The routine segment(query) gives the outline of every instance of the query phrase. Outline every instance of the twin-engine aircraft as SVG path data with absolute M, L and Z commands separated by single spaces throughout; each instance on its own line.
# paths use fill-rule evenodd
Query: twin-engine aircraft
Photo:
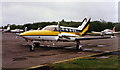
M 110 36 L 104 37 L 106 36 L 102 37 L 83 37 L 84 34 L 88 31 L 90 24 L 89 25 L 91 18 L 84 18 L 84 20 L 82 22 L 81 26 L 80 26 L 77 28 L 68 27 L 60 26 L 60 25 L 59 21 L 57 25 L 50 25 L 45 27 L 41 30 L 37 30 L 27 31 L 20 34 L 20 36 L 22 36 L 25 40 L 31 44 L 30 51 L 34 51 L 36 49 L 34 49 L 35 47 L 40 45 L 40 42 L 38 41 L 67 41 L 67 42 L 71 41 L 75 41 L 77 43 L 76 45 L 76 49 L 79 50 L 83 50 L 82 47 L 82 45 L 80 43 L 81 40 L 85 40 L 100 39 L 104 39 L 111 38 L 114 36 Z

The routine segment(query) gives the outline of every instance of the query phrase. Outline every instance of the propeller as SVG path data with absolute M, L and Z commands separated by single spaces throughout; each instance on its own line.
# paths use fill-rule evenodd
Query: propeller
M 14 33 L 16 34 L 16 38 L 19 38 L 19 34 L 21 33 Z
M 19 38 L 20 37 L 20 33 L 16 33 L 16 38 Z M 26 32 L 28 29 L 26 26 L 23 31 L 24 32 Z
M 25 27 L 24 29 L 25 33 L 27 31 L 27 27 Z
M 59 23 L 58 21 L 57 28 L 58 26 L 58 31 L 61 33 L 60 21 Z
M 39 30 L 40 30 L 40 28 L 36 29 Z

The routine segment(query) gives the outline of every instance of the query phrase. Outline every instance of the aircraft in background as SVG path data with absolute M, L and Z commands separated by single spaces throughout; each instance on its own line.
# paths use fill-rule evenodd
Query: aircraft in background
M 30 51 L 34 51 L 36 46 L 39 46 L 40 45 L 40 41 L 54 41 L 58 42 L 61 41 L 65 41 L 69 42 L 71 41 L 76 42 L 76 49 L 79 50 L 83 50 L 82 47 L 81 43 L 79 42 L 82 40 L 87 40 L 98 39 L 102 39 L 113 38 L 113 36 L 108 36 L 104 37 L 106 36 L 102 37 L 103 36 L 99 37 L 86 37 L 84 36 L 87 31 L 88 31 L 90 24 L 89 25 L 91 18 L 84 18 L 84 20 L 82 22 L 81 26 L 77 27 L 79 28 L 68 27 L 60 26 L 60 25 L 59 21 L 57 25 L 50 25 L 45 27 L 41 30 L 37 30 L 27 31 L 20 34 L 20 36 L 24 38 L 31 46 L 30 47 Z
M 25 31 L 22 29 L 13 29 L 15 30 L 11 30 L 10 32 L 15 33 L 19 33 Z
M 10 32 L 10 24 L 8 24 L 7 27 L 7 29 L 1 29 L 0 31 L 3 32 Z
M 0 31 L 4 32 L 8 32 L 17 33 L 24 32 L 24 30 L 22 29 L 17 29 L 11 30 L 10 25 L 9 23 L 7 26 L 7 29 L 3 29 Z
M 92 31 L 92 34 L 96 34 L 104 36 L 105 35 L 109 35 L 120 34 L 120 32 L 115 32 L 115 27 L 113 27 L 113 30 L 109 29 L 106 29 L 100 32 L 98 32 Z

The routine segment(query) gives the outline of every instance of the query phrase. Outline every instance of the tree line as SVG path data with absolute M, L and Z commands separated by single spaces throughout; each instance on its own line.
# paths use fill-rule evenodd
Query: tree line
M 120 23 L 107 22 L 103 21 L 93 21 L 91 22 L 90 23 L 90 27 L 88 31 L 90 32 L 93 31 L 101 31 L 105 29 L 113 29 L 114 26 L 117 28 L 114 30 L 119 31 L 120 31 Z M 33 23 L 29 23 L 22 25 L 17 25 L 13 24 L 10 26 L 12 30 L 13 29 L 24 29 L 26 27 L 29 29 L 27 30 L 34 29 L 32 30 L 40 28 L 41 29 L 46 26 L 49 25 L 56 25 L 59 23 L 54 21 L 52 22 L 39 22 Z M 64 20 L 64 18 L 61 22 L 60 20 L 60 24 L 61 26 L 72 27 L 77 27 L 83 23 L 81 22 L 69 21 L 69 22 Z M 8 27 L 6 26 L 5 26 L 1 28 L 3 28 L 4 29 Z

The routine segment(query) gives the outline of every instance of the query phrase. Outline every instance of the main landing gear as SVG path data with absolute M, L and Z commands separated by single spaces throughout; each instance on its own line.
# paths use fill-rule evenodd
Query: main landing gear
M 76 41 L 76 50 L 78 50 L 83 51 L 82 46 L 80 42 L 81 41 Z
M 40 45 L 40 43 L 39 42 L 35 42 L 33 41 L 30 47 L 30 51 L 33 52 L 35 51 L 35 47 L 41 46 Z
M 30 45 L 31 43 L 30 47 L 30 51 L 33 52 L 35 51 L 35 47 L 41 46 L 39 45 L 41 44 L 37 41 L 29 41 Z M 76 41 L 76 50 L 83 51 L 82 46 L 80 42 L 81 41 Z

